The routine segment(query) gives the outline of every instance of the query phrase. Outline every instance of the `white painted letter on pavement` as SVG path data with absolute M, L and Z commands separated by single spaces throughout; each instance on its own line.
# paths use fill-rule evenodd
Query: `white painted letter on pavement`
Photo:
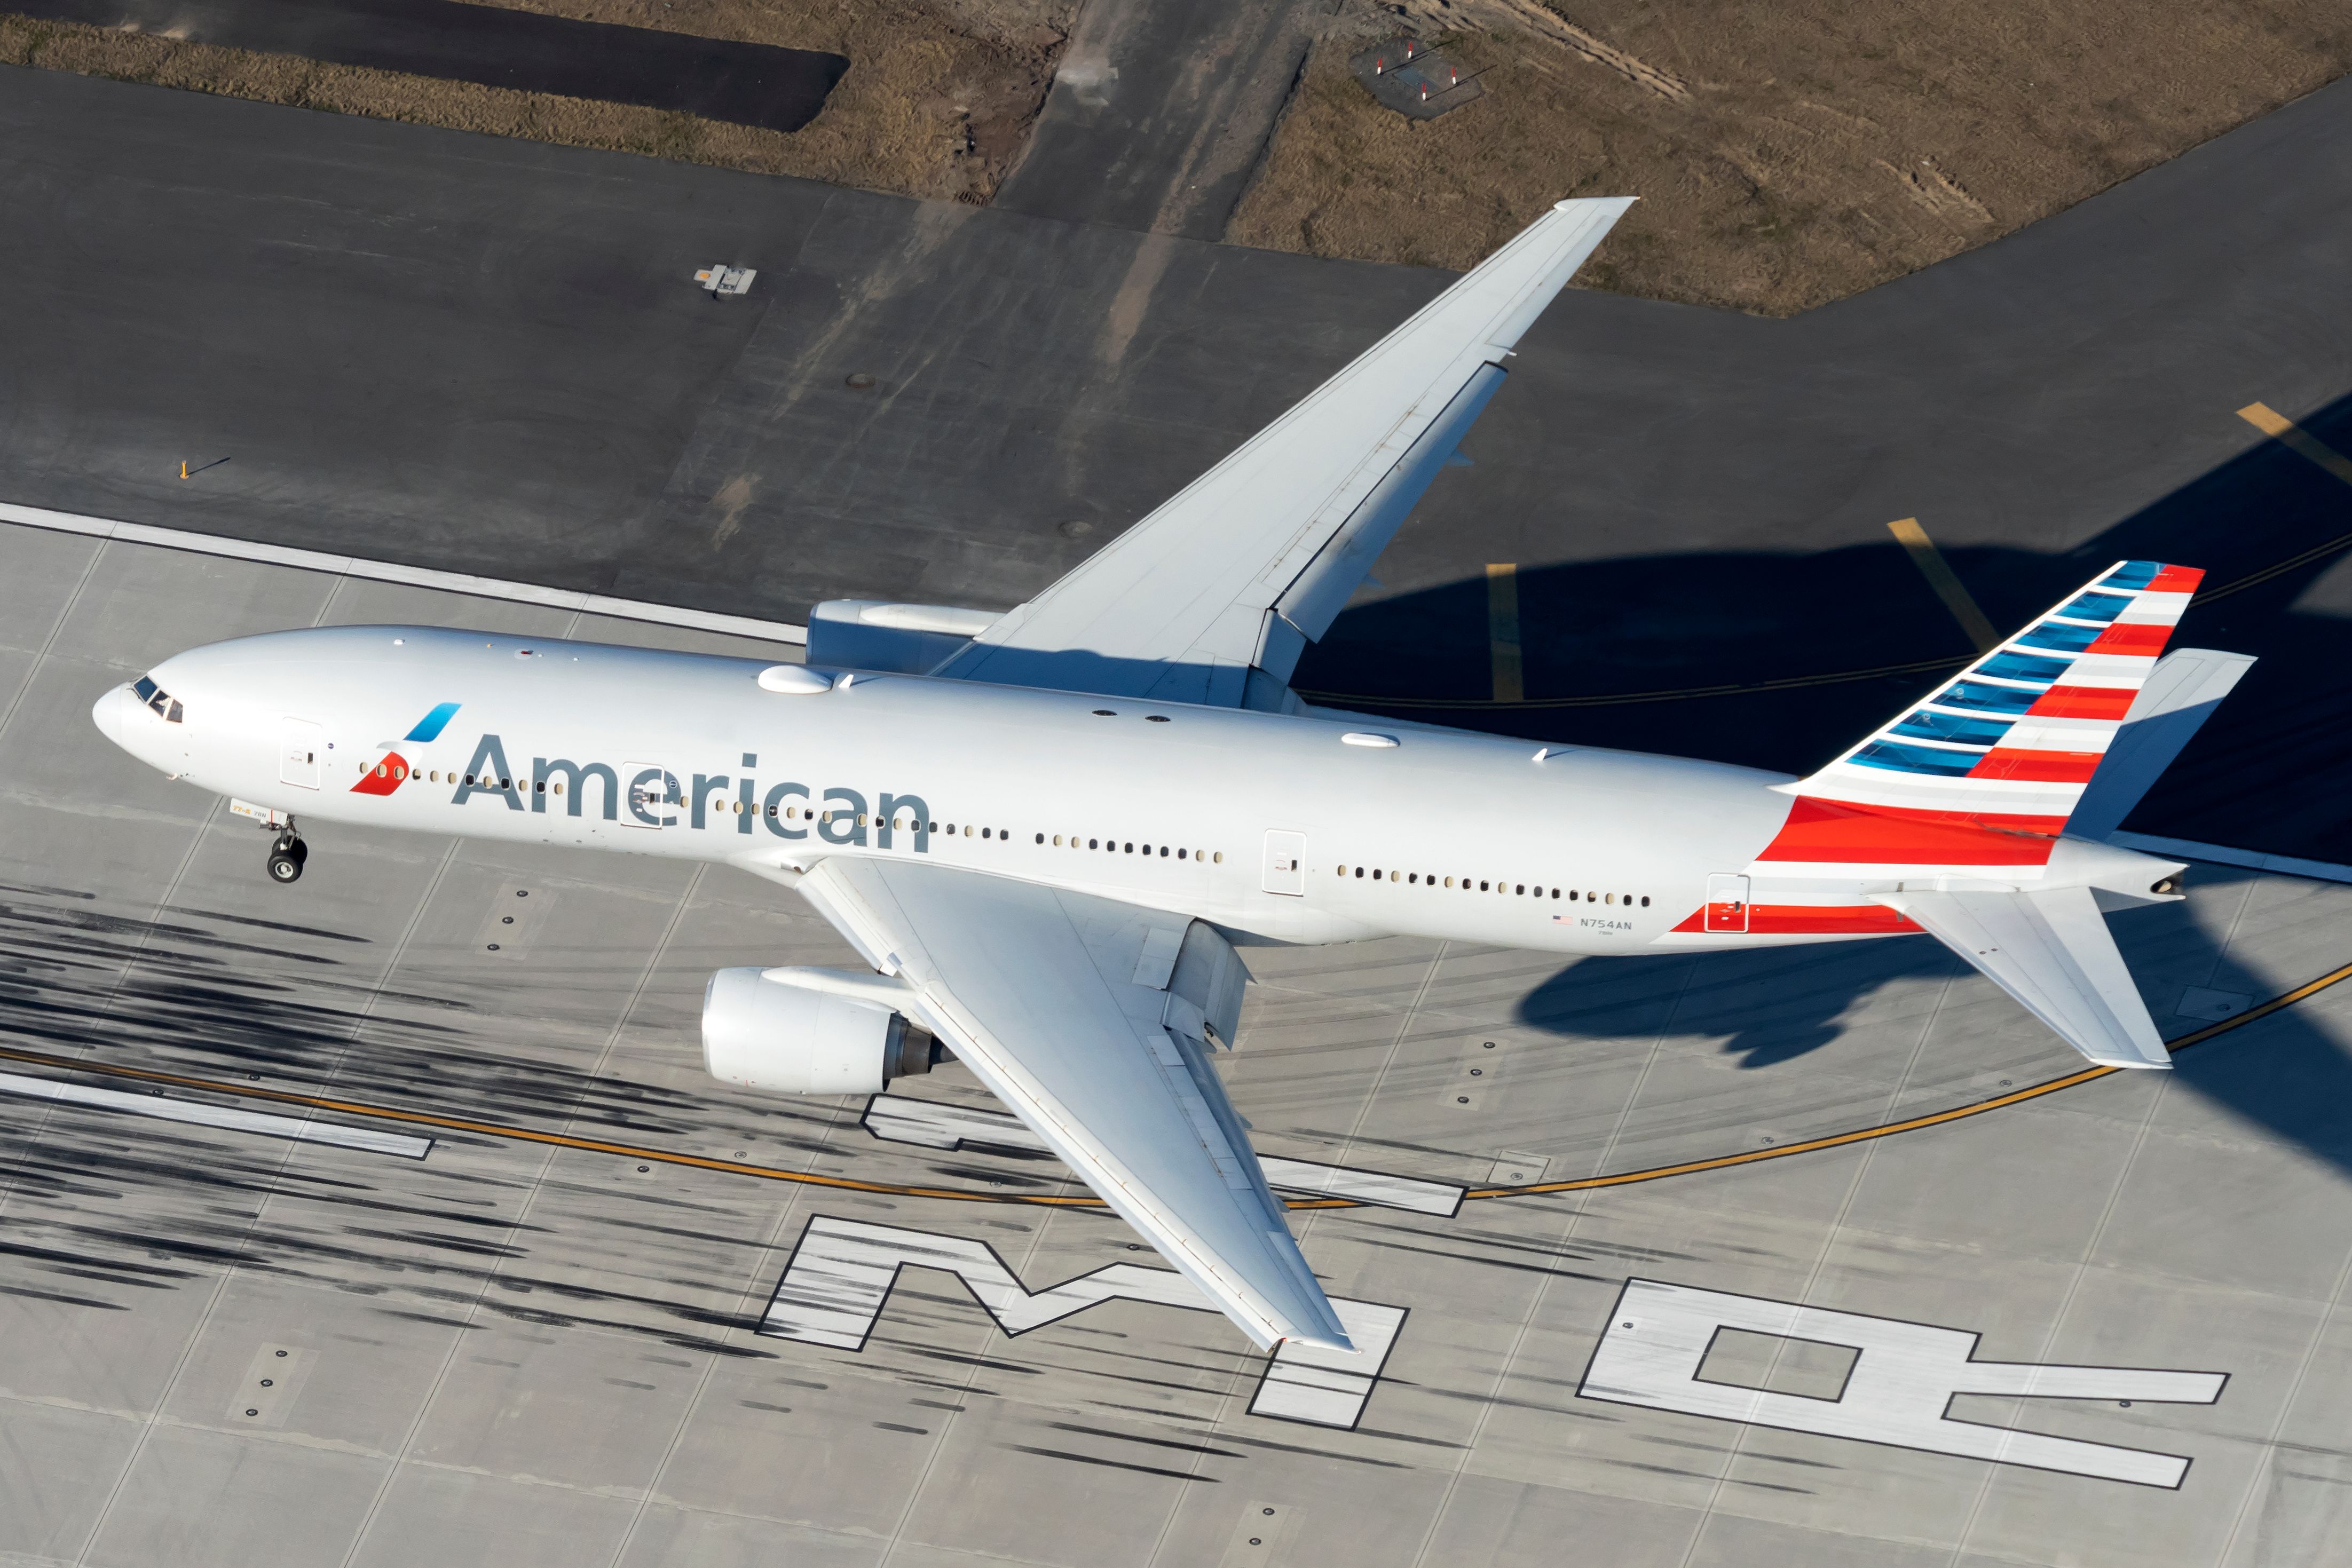
M 1636 1279 L 1628 1281 L 1579 1389 L 1580 1396 L 2162 1488 L 2179 1488 L 2189 1465 L 2186 1458 L 1956 1420 L 1945 1414 L 1956 1395 L 2210 1404 L 2220 1397 L 2226 1374 L 1972 1360 L 1979 1334 L 1946 1328 Z M 1719 1332 L 1727 1329 L 1848 1348 L 1856 1353 L 1843 1388 L 1832 1399 L 1701 1380 L 1700 1369 Z
M 863 1350 L 902 1268 L 933 1268 L 956 1274 L 1008 1336 L 1018 1335 L 1115 1298 L 1200 1311 L 1217 1310 L 1188 1280 L 1171 1270 L 1125 1264 L 1109 1266 L 1032 1293 L 991 1246 L 974 1239 L 821 1216 L 809 1221 L 757 1329 L 761 1334 L 855 1351 Z M 1406 1314 L 1402 1308 L 1333 1297 L 1332 1303 L 1359 1349 L 1351 1354 L 1286 1342 L 1275 1354 L 1248 1408 L 1252 1414 L 1343 1428 L 1357 1425 Z

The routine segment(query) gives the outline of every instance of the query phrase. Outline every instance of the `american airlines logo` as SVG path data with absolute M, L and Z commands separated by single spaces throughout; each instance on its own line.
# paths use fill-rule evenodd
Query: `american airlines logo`
M 499 799 L 510 810 L 585 817 L 593 810 L 601 820 L 639 828 L 725 827 L 749 837 L 760 827 L 777 838 L 797 841 L 814 835 L 828 844 L 899 848 L 928 853 L 935 826 L 922 797 L 884 791 L 870 802 L 866 792 L 845 787 L 827 788 L 820 794 L 798 781 L 762 782 L 750 771 L 732 775 L 676 772 L 663 764 L 634 762 L 620 764 L 535 757 L 527 777 L 511 768 L 499 734 L 482 734 L 462 774 L 447 774 L 452 804 L 464 805 L 478 795 Z M 352 792 L 385 797 L 421 776 L 399 747 L 431 744 L 461 706 L 444 702 L 367 767 Z M 756 754 L 745 753 L 740 763 L 746 770 L 757 768 Z

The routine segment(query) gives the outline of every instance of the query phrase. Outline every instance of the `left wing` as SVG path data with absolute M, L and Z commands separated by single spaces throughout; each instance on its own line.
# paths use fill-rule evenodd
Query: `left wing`
M 1079 568 L 994 622 L 931 673 L 978 681 L 1228 706 L 1284 707 L 1290 674 L 1305 644 L 1322 635 L 1504 379 L 1503 359 L 1632 204 L 1631 197 L 1563 201 L 1302 402 Z
M 1201 1042 L 1184 1027 L 1168 988 L 1192 921 L 1097 898 L 943 867 L 833 857 L 803 877 L 799 888 L 870 960 L 912 987 L 908 1008 L 1106 1200 L 1263 1348 L 1286 1339 L 1351 1350 L 1345 1329 L 1305 1261 Z

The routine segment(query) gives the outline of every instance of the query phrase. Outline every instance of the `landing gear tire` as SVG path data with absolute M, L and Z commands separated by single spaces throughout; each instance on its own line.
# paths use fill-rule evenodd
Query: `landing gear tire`
M 299 879 L 307 858 L 307 846 L 299 839 L 288 835 L 280 838 L 274 845 L 268 861 L 268 871 L 272 881 L 280 884 L 289 884 Z

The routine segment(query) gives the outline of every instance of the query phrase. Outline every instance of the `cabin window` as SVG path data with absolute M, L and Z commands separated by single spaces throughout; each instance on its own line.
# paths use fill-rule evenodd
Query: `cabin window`
M 1649 907 L 1651 901 L 1649 895 L 1643 895 L 1640 900 L 1641 906 L 1644 908 Z
M 1213 857 L 1213 863 L 1222 863 L 1223 857 L 1222 852 L 1216 852 Z
M 972 836 L 974 831 L 971 825 L 966 824 L 962 831 L 962 836 L 967 837 Z
M 1115 710 L 1092 710 L 1093 716 L 1116 716 Z
M 1171 721 L 1165 716 L 1150 715 L 1146 716 L 1146 722 L 1167 723 Z
M 1176 856 L 1180 861 L 1187 859 L 1189 852 L 1186 849 L 1179 848 Z
M 1355 870 L 1353 874 L 1357 879 L 1360 879 L 1365 875 L 1364 868 L 1358 866 Z
M 534 792 L 539 793 L 546 793 L 546 784 L 544 780 L 535 782 L 534 789 Z
M 1124 849 L 1124 852 L 1132 854 L 1135 850 L 1135 846 L 1133 842 L 1129 841 L 1125 844 Z
M 1160 858 L 1168 858 L 1170 851 L 1168 846 L 1162 845 L 1158 849 L 1158 854 Z
M 981 837 L 984 840 L 992 837 L 992 830 L 984 828 L 981 831 Z
M 1561 895 L 1561 890 L 1556 887 L 1550 891 L 1550 897 L 1556 901 L 1559 899 Z
M 501 778 L 499 784 L 499 789 L 504 790 L 511 789 L 511 780 L 506 778 Z

